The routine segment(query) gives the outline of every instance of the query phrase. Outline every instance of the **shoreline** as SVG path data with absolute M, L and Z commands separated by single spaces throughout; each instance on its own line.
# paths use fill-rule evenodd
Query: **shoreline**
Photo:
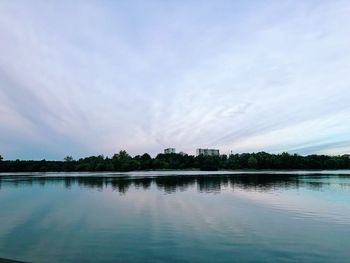
M 57 175 L 57 177 L 70 177 L 65 175 L 72 175 L 85 177 L 83 176 L 88 175 L 90 176 L 95 175 L 103 177 L 107 177 L 110 175 L 116 178 L 116 175 L 125 176 L 137 177 L 142 175 L 157 176 L 180 176 L 223 175 L 350 175 L 350 169 L 324 170 L 316 169 L 310 170 L 312 169 L 296 170 L 298 169 L 272 170 L 253 170 L 249 169 L 241 170 L 226 170 L 208 171 L 198 170 L 191 169 L 193 170 L 141 170 L 124 172 L 118 171 L 87 171 L 51 172 L 42 172 L 38 171 L 32 172 L 0 172 L 0 177 L 13 176 L 29 176 L 52 177 L 56 177 L 52 175 Z

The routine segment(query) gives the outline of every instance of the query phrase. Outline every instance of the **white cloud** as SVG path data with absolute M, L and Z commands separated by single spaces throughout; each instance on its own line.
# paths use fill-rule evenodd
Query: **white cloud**
M 145 152 L 155 153 L 170 145 L 193 154 L 195 147 L 218 147 L 225 151 L 283 151 L 312 152 L 336 154 L 350 151 L 349 137 L 346 133 L 350 125 L 347 121 L 350 111 L 348 104 L 350 98 L 348 64 L 350 53 L 349 4 L 345 1 L 297 3 L 293 1 L 281 3 L 277 1 L 248 3 L 219 2 L 215 5 L 209 2 L 198 7 L 195 1 L 184 4 L 165 2 L 133 3 L 88 2 L 39 2 L 1 1 L 0 6 L 0 92 L 1 112 L 0 119 L 1 147 L 6 149 L 5 156 L 27 158 L 37 157 L 43 152 L 51 158 L 59 158 L 71 151 L 72 155 L 109 154 L 125 148 L 134 154 Z

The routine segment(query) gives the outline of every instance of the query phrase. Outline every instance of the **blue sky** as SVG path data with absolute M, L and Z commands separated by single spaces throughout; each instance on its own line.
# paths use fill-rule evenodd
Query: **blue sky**
M 7 159 L 21 158 L 36 159 L 62 159 L 67 153 L 76 158 L 94 154 L 110 155 L 124 148 L 133 155 L 148 152 L 154 155 L 167 146 L 193 154 L 197 147 L 215 147 L 224 152 L 251 152 L 255 151 L 338 154 L 350 153 L 350 1 L 38 1 L 2 0 L 0 5 L 0 153 Z

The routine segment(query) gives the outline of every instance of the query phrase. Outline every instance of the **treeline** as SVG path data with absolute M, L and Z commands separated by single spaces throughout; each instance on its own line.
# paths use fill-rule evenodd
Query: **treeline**
M 205 156 L 201 155 L 197 156 L 176 154 L 158 154 L 154 159 L 147 153 L 141 155 L 131 156 L 125 151 L 121 151 L 117 154 L 115 154 L 111 157 L 105 157 L 102 155 L 83 158 L 76 160 L 69 156 L 65 157 L 63 161 L 49 161 L 43 160 L 39 161 L 25 160 L 4 160 L 0 155 L 0 172 L 68 172 L 91 171 L 119 171 L 158 170 L 167 169 L 171 170 L 186 169 L 195 169 L 211 171 L 222 169 L 234 170 L 243 169 L 270 169 L 274 170 L 293 169 L 350 169 L 350 158 L 347 156 L 336 156 L 316 155 L 302 156 L 295 154 L 292 155 L 287 153 L 277 154 L 270 154 L 265 152 L 236 154 L 215 156 Z

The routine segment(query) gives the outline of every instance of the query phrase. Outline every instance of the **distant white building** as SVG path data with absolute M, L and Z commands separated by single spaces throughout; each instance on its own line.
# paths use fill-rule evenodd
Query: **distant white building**
M 176 149 L 174 148 L 166 148 L 168 149 L 164 149 L 164 154 L 167 154 L 176 153 Z
M 198 148 L 200 149 L 196 149 L 196 154 L 197 156 L 201 155 L 208 156 L 219 156 L 220 154 L 218 149 L 206 149 Z

